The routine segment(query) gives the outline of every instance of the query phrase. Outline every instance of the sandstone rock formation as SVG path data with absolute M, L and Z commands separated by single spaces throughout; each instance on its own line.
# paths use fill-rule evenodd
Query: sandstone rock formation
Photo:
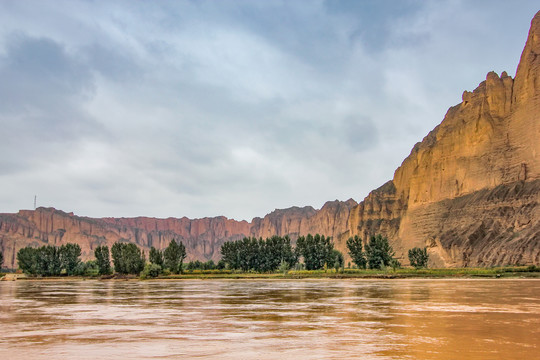
M 472 92 L 463 92 L 463 103 L 449 109 L 442 123 L 427 135 L 422 142 L 415 145 L 411 153 L 396 171 L 392 181 L 372 193 L 356 208 L 351 211 L 349 234 L 367 235 L 380 232 L 391 238 L 398 254 L 404 258 L 407 250 L 415 246 L 428 246 L 435 265 L 458 266 L 540 263 L 540 99 L 540 11 L 533 19 L 530 32 L 514 80 L 504 72 L 500 76 L 493 72 Z
M 40 208 L 35 211 L 21 211 L 17 214 L 0 214 L 0 247 L 5 253 L 5 266 L 15 267 L 15 253 L 23 246 L 75 242 L 81 244 L 84 259 L 91 259 L 94 247 L 119 241 L 133 241 L 146 250 L 151 246 L 163 249 L 173 238 L 182 240 L 187 247 L 188 259 L 219 260 L 219 248 L 224 242 L 248 236 L 263 237 L 289 234 L 292 238 L 309 233 L 318 233 L 333 237 L 337 248 L 346 253 L 345 240 L 356 233 L 366 240 L 369 236 L 380 233 L 388 237 L 403 263 L 407 263 L 406 250 L 416 246 L 428 246 L 433 266 L 484 266 L 514 264 L 540 264 L 540 11 L 532 21 L 528 38 L 514 80 L 505 71 L 499 76 L 491 71 L 473 92 L 464 91 L 461 103 L 449 109 L 442 123 L 417 144 L 395 173 L 393 179 L 370 193 L 359 205 L 353 200 L 328 202 L 319 211 L 310 207 L 276 210 L 263 218 L 256 218 L 251 222 L 230 220 L 224 217 L 197 219 L 110 218 L 94 219 L 76 216 L 53 209 Z
M 252 222 L 231 220 L 223 217 L 196 219 L 180 218 L 157 219 L 145 217 L 129 218 L 104 218 L 98 219 L 78 216 L 51 208 L 39 208 L 35 210 L 22 210 L 15 214 L 0 214 L 0 245 L 5 257 L 4 266 L 16 268 L 16 254 L 19 249 L 26 246 L 40 246 L 48 244 L 59 246 L 66 243 L 78 243 L 81 247 L 83 260 L 93 259 L 94 248 L 101 245 L 111 246 L 118 241 L 134 242 L 147 253 L 152 246 L 163 250 L 173 238 L 182 241 L 186 247 L 188 260 L 220 260 L 219 249 L 224 242 L 241 239 L 246 236 L 265 237 L 289 234 L 295 239 L 298 235 L 310 232 L 337 235 L 347 226 L 350 208 L 356 204 L 353 199 L 346 202 L 333 201 L 326 204 L 318 211 L 310 207 L 276 210 L 263 218 L 255 218 Z

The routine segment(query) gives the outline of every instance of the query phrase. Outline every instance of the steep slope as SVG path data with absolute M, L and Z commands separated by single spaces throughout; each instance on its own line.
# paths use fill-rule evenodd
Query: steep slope
M 366 236 L 380 232 L 392 238 L 395 250 L 405 259 L 406 250 L 414 246 L 429 246 L 434 262 L 439 265 L 454 266 L 489 265 L 516 263 L 540 263 L 540 208 L 538 204 L 540 196 L 540 50 L 540 11 L 533 19 L 530 32 L 514 80 L 503 71 L 501 78 L 493 72 L 472 92 L 463 92 L 463 102 L 449 109 L 442 123 L 412 149 L 411 153 L 396 171 L 392 182 L 371 194 L 351 212 L 353 217 L 348 233 Z

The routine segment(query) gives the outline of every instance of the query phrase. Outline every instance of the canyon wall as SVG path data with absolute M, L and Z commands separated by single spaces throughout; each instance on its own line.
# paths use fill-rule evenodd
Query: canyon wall
M 186 247 L 187 260 L 217 261 L 221 258 L 219 251 L 222 244 L 227 241 L 237 240 L 247 236 L 266 237 L 289 234 L 295 240 L 299 234 L 320 233 L 336 236 L 346 228 L 350 209 L 357 204 L 352 199 L 346 202 L 333 201 L 325 204 L 321 210 L 317 211 L 311 207 L 276 210 L 263 218 L 255 218 L 251 223 L 219 217 L 198 219 L 178 218 L 159 219 L 146 217 L 128 218 L 102 218 L 98 219 L 78 216 L 51 208 L 39 208 L 35 210 L 22 210 L 15 214 L 0 214 L 0 248 L 4 254 L 4 266 L 12 268 L 16 266 L 16 254 L 19 249 L 26 246 L 40 246 L 48 244 L 58 246 L 68 243 L 78 243 L 81 247 L 83 260 L 93 259 L 93 251 L 97 246 L 106 245 L 110 247 L 117 241 L 133 242 L 147 253 L 152 246 L 158 249 L 165 249 L 172 239 L 181 240 Z
M 415 145 L 411 153 L 396 171 L 392 181 L 369 195 L 363 202 L 351 211 L 349 234 L 369 235 L 381 232 L 390 238 L 398 256 L 405 260 L 407 250 L 415 246 L 428 246 L 434 266 L 462 266 L 510 264 L 540 264 L 540 258 L 540 115 L 540 11 L 533 19 L 527 41 L 514 80 L 504 72 L 499 76 L 493 72 L 472 92 L 463 92 L 462 103 L 449 109 L 443 121 L 419 143 Z
M 162 249 L 173 239 L 182 240 L 186 246 L 189 260 L 219 260 L 219 247 L 225 242 L 246 236 L 265 237 L 289 234 L 293 239 L 308 233 L 318 233 L 333 237 L 337 248 L 346 254 L 345 240 L 350 236 L 359 235 L 366 241 L 372 235 L 380 233 L 388 237 L 402 263 L 407 264 L 407 250 L 416 246 L 429 247 L 431 266 L 485 266 L 515 264 L 540 264 L 540 12 L 534 17 L 514 80 L 505 71 L 499 76 L 491 71 L 473 92 L 464 91 L 461 103 L 449 109 L 442 123 L 414 146 L 410 154 L 395 172 L 393 179 L 371 193 L 358 205 L 354 200 L 328 202 L 319 210 L 309 207 L 276 210 L 262 218 L 254 218 L 251 223 L 244 221 L 240 222 L 222 217 L 198 219 L 110 218 L 95 219 L 77 216 L 54 209 L 39 208 L 34 211 L 24 210 L 16 214 L 0 214 L 0 245 L 5 257 L 4 266 L 16 267 L 16 253 L 21 247 L 74 242 L 81 244 L 84 259 L 91 259 L 95 246 L 122 241 L 135 242 L 147 252 L 151 246 Z
M 78 243 L 81 247 L 83 260 L 92 259 L 95 247 L 102 245 L 112 246 L 116 241 L 123 241 L 135 243 L 148 253 L 151 246 L 162 250 L 174 239 L 181 240 L 187 248 L 188 260 L 198 259 L 202 260 L 219 259 L 219 249 L 225 241 L 238 240 L 250 233 L 250 224 L 244 220 L 240 222 L 222 217 L 196 219 L 180 218 L 157 219 L 144 217 L 130 218 L 108 218 L 96 219 L 78 216 L 51 208 L 39 208 L 34 211 L 28 210 L 22 210 L 15 214 L 0 214 L 0 247 L 4 253 L 4 266 L 14 267 L 16 263 L 16 252 L 21 248 L 27 246 L 39 246 L 49 244 L 58 246 L 67 243 Z

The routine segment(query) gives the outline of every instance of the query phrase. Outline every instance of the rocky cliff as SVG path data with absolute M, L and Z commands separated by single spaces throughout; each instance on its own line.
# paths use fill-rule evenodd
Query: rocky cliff
M 152 246 L 162 250 L 174 239 L 181 240 L 187 248 L 187 260 L 220 260 L 219 249 L 224 242 L 241 239 L 246 236 L 265 237 L 290 234 L 294 240 L 299 234 L 320 233 L 337 236 L 347 225 L 350 209 L 357 204 L 352 199 L 345 202 L 334 201 L 326 203 L 320 211 L 310 207 L 276 210 L 263 218 L 256 218 L 250 223 L 246 221 L 238 221 L 221 217 L 197 219 L 178 218 L 158 219 L 145 217 L 129 218 L 104 218 L 98 219 L 78 216 L 51 208 L 39 208 L 35 210 L 22 210 L 15 214 L 0 214 L 0 245 L 5 257 L 4 266 L 16 267 L 16 254 L 19 249 L 26 246 L 40 246 L 48 244 L 59 246 L 66 243 L 78 243 L 81 247 L 83 260 L 92 259 L 95 247 L 102 245 L 112 246 L 117 241 L 134 242 L 147 253 Z
M 309 233 L 319 233 L 333 237 L 337 248 L 345 253 L 345 239 L 357 234 L 366 240 L 372 235 L 382 233 L 390 239 L 398 257 L 405 263 L 407 250 L 415 246 L 428 246 L 433 266 L 485 266 L 509 264 L 540 264 L 540 11 L 534 18 L 514 80 L 505 71 L 499 76 L 491 71 L 473 92 L 464 91 L 461 103 L 449 109 L 442 123 L 417 144 L 395 173 L 393 179 L 370 193 L 359 205 L 353 200 L 328 202 L 319 211 L 310 207 L 276 210 L 263 218 L 256 218 L 251 222 L 230 220 L 224 217 L 197 219 L 110 218 L 96 219 L 76 216 L 53 209 L 40 208 L 34 211 L 21 211 L 17 214 L 0 214 L 0 247 L 5 253 L 5 266 L 15 266 L 15 253 L 23 246 L 75 242 L 81 244 L 84 259 L 91 258 L 94 247 L 119 241 L 132 241 L 147 250 L 152 246 L 162 249 L 174 238 L 182 240 L 187 247 L 188 259 L 219 260 L 219 248 L 224 242 L 248 236 L 262 237 L 290 234 L 292 238 Z
M 419 143 L 415 145 L 411 153 L 396 171 L 393 180 L 371 194 L 351 212 L 349 234 L 360 234 L 364 236 L 380 232 L 392 239 L 397 254 L 404 258 L 407 250 L 415 246 L 428 246 L 434 263 L 443 266 L 459 266 L 540 263 L 540 118 L 540 11 L 533 19 L 530 32 L 514 80 L 504 72 L 499 76 L 491 71 L 473 92 L 464 91 L 460 104 L 449 109 L 443 121 Z
M 223 217 L 196 219 L 180 218 L 158 219 L 145 217 L 131 218 L 108 218 L 96 219 L 78 216 L 51 208 L 39 208 L 34 211 L 28 210 L 22 210 L 15 214 L 0 214 L 0 247 L 3 251 L 5 259 L 4 265 L 11 267 L 16 264 L 16 252 L 21 248 L 27 246 L 39 246 L 47 244 L 60 245 L 71 242 L 81 245 L 83 259 L 93 259 L 93 248 L 104 244 L 110 246 L 117 241 L 127 241 L 135 243 L 147 252 L 153 246 L 159 249 L 165 248 L 172 239 L 180 239 L 187 247 L 188 259 L 215 260 L 219 258 L 219 248 L 226 241 L 239 239 L 250 232 L 250 224 L 244 220 L 240 222 Z

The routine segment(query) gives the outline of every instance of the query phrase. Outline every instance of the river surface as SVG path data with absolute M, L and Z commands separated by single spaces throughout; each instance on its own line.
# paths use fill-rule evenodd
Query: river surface
M 0 359 L 13 359 L 282 359 L 540 359 L 540 280 L 416 280 L 255 280 L 109 281 L 30 281 L 0 282 Z

